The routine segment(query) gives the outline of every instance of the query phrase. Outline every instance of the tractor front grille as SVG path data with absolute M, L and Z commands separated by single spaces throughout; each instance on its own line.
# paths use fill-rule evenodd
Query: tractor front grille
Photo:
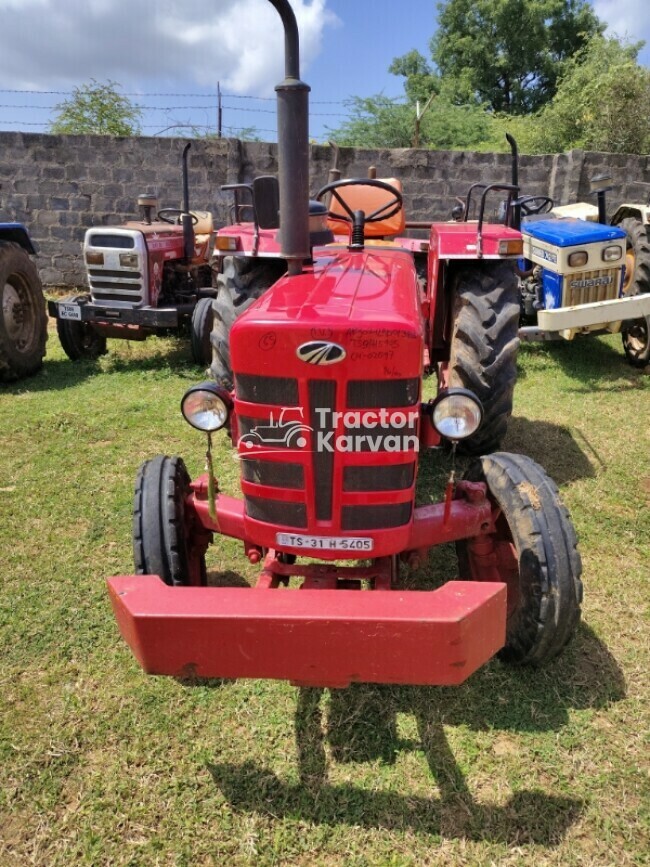
M 327 379 L 315 379 L 300 383 L 296 378 L 235 374 L 236 400 L 270 408 L 262 420 L 239 410 L 238 418 L 239 448 L 247 516 L 259 521 L 297 529 L 306 529 L 312 520 L 319 524 L 328 523 L 327 531 L 309 527 L 315 532 L 386 530 L 403 526 L 412 519 L 413 497 L 407 493 L 415 485 L 418 429 L 417 419 L 408 418 L 420 400 L 420 379 L 338 381 Z M 402 414 L 401 423 L 380 427 L 333 424 L 334 413 L 344 411 L 359 413 L 383 409 Z M 309 444 L 305 449 L 297 441 L 297 434 L 289 432 L 289 417 L 293 418 L 298 407 L 302 408 L 301 419 L 312 430 L 304 435 Z M 317 448 L 324 438 L 331 444 L 341 436 L 354 443 L 353 449 Z M 271 418 L 277 426 L 280 410 L 275 407 L 289 407 L 277 432 L 271 428 Z M 384 457 L 379 465 L 369 464 L 368 456 L 374 450 Z M 399 450 L 387 443 L 396 439 L 409 445 Z M 364 501 L 358 494 L 372 494 L 377 503 Z M 287 460 L 272 459 L 288 449 Z M 282 490 L 293 492 L 290 500 L 282 499 Z M 340 389 L 345 396 L 345 404 L 341 406 Z M 254 447 L 263 447 L 267 454 L 255 451 Z M 252 444 L 247 456 L 247 442 Z M 269 452 L 276 453 L 269 461 Z
M 412 512 L 412 501 L 404 503 L 375 505 L 367 506 L 344 506 L 342 510 L 342 517 L 341 526 L 343 530 L 352 531 L 387 529 L 404 525 L 409 522 Z
M 621 276 L 620 267 L 611 269 L 603 269 L 567 275 L 564 277 L 563 296 L 563 306 L 573 306 L 615 299 L 619 296 L 620 280 Z
M 386 490 L 402 491 L 411 487 L 415 478 L 415 463 L 377 466 L 348 466 L 344 468 L 343 477 L 343 492 L 372 492 Z
M 371 381 L 363 380 L 352 380 L 348 382 L 347 391 L 347 405 L 348 409 L 382 408 L 413 406 L 418 402 L 420 390 L 420 378 L 410 378 L 412 379 L 382 380 Z
M 119 301 L 137 304 L 143 299 L 143 283 L 142 272 L 135 270 L 113 270 L 97 268 L 88 268 L 89 285 L 93 299 L 97 301 Z
M 307 518 L 306 505 L 302 503 L 289 503 L 283 500 L 279 500 L 246 495 L 245 499 L 246 511 L 251 518 L 266 523 L 282 525 L 299 529 L 307 529 Z
M 89 286 L 92 300 L 108 307 L 141 306 L 148 301 L 148 256 L 144 237 L 140 231 L 132 229 L 122 228 L 104 231 L 92 228 L 87 231 L 84 244 L 84 259 L 86 263 Z M 126 254 L 128 264 L 121 264 Z
M 299 406 L 298 380 L 294 378 L 260 376 L 247 374 L 236 374 L 235 379 L 235 386 L 238 399 L 255 404 L 268 404 L 291 407 Z

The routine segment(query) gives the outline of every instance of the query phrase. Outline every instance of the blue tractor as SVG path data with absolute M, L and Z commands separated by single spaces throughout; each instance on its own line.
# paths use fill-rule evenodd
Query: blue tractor
M 650 359 L 647 324 L 650 320 L 650 287 L 640 289 L 625 270 L 630 261 L 628 236 L 624 226 L 607 225 L 605 193 L 611 189 L 609 176 L 602 175 L 592 180 L 592 191 L 598 195 L 598 206 L 570 205 L 556 208 L 552 199 L 546 196 L 525 196 L 515 201 L 515 222 L 523 237 L 523 257 L 518 266 L 521 309 L 520 338 L 526 340 L 571 340 L 580 335 L 604 333 L 621 333 L 626 358 L 632 366 L 644 367 Z M 513 185 L 518 183 L 517 153 L 516 142 L 508 135 L 513 154 Z
M 47 317 L 45 300 L 38 272 L 31 256 L 35 255 L 37 251 L 25 227 L 20 223 L 0 222 L 0 381 L 8 382 L 32 375 L 41 368 L 47 339 Z

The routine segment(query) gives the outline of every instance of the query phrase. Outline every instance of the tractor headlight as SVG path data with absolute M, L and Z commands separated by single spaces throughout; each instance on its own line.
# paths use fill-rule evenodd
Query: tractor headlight
M 440 393 L 431 406 L 433 426 L 441 436 L 454 441 L 468 438 L 476 432 L 482 422 L 483 410 L 480 401 L 471 391 L 461 388 L 449 388 Z
M 139 267 L 139 257 L 137 253 L 119 253 L 119 263 L 121 267 L 135 269 Z
M 588 255 L 587 251 L 576 251 L 568 255 L 568 265 L 571 267 L 581 267 L 587 264 L 588 260 Z
M 184 418 L 190 425 L 199 430 L 210 433 L 219 430 L 227 424 L 232 408 L 232 400 L 227 390 L 210 381 L 191 387 L 184 395 L 181 402 L 181 411 Z
M 623 256 L 623 249 L 621 245 L 612 245 L 603 249 L 602 254 L 602 258 L 604 262 L 609 262 L 616 261 Z

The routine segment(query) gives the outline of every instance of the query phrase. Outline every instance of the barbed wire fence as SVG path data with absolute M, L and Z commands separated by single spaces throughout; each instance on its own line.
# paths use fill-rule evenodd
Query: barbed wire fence
M 149 92 L 119 92 L 123 96 L 134 99 L 133 106 L 141 111 L 143 123 L 138 124 L 145 134 L 156 136 L 172 135 L 174 131 L 190 130 L 193 135 L 217 137 L 258 136 L 262 134 L 277 137 L 277 127 L 274 123 L 277 109 L 269 104 L 276 102 L 274 97 L 269 97 L 217 92 L 211 93 Z M 74 96 L 74 90 L 0 89 L 0 130 L 47 132 L 62 101 Z M 310 118 L 328 118 L 332 127 L 339 126 L 353 116 L 346 101 L 326 100 L 310 100 Z

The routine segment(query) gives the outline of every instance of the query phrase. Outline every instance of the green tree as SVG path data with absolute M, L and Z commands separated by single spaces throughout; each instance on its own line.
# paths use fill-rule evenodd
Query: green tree
M 393 60 L 388 71 L 396 76 L 402 76 L 406 79 L 404 84 L 406 96 L 411 103 L 418 101 L 425 102 L 432 93 L 438 94 L 440 90 L 440 80 L 422 54 L 415 49 Z
M 623 45 L 617 39 L 600 37 L 595 38 L 567 64 L 554 99 L 537 117 L 532 129 L 532 150 L 547 152 L 562 151 L 577 147 L 614 153 L 647 153 L 650 149 L 650 70 L 639 65 L 636 60 L 639 51 L 643 44 Z
M 329 134 L 339 145 L 372 148 L 404 148 L 413 146 L 416 118 L 414 105 L 379 95 L 365 98 L 356 97 L 346 103 L 350 109 L 350 117 L 338 129 L 329 130 Z M 475 147 L 489 137 L 492 118 L 483 108 L 474 106 L 456 106 L 442 99 L 434 98 L 432 105 L 422 118 L 420 132 L 420 146 L 441 149 Z
M 57 134 L 91 134 L 125 136 L 136 135 L 141 131 L 139 122 L 142 115 L 141 109 L 118 91 L 120 85 L 110 80 L 103 84 L 92 78 L 90 82 L 74 88 L 72 97 L 56 106 L 57 115 L 50 125 L 50 132 Z
M 569 59 L 586 44 L 591 37 L 604 31 L 604 26 L 586 0 L 445 0 L 438 4 L 438 29 L 431 41 L 432 57 L 443 80 L 457 102 L 478 102 L 486 105 L 494 111 L 512 114 L 524 114 L 538 109 L 551 100 L 555 92 L 558 79 Z

